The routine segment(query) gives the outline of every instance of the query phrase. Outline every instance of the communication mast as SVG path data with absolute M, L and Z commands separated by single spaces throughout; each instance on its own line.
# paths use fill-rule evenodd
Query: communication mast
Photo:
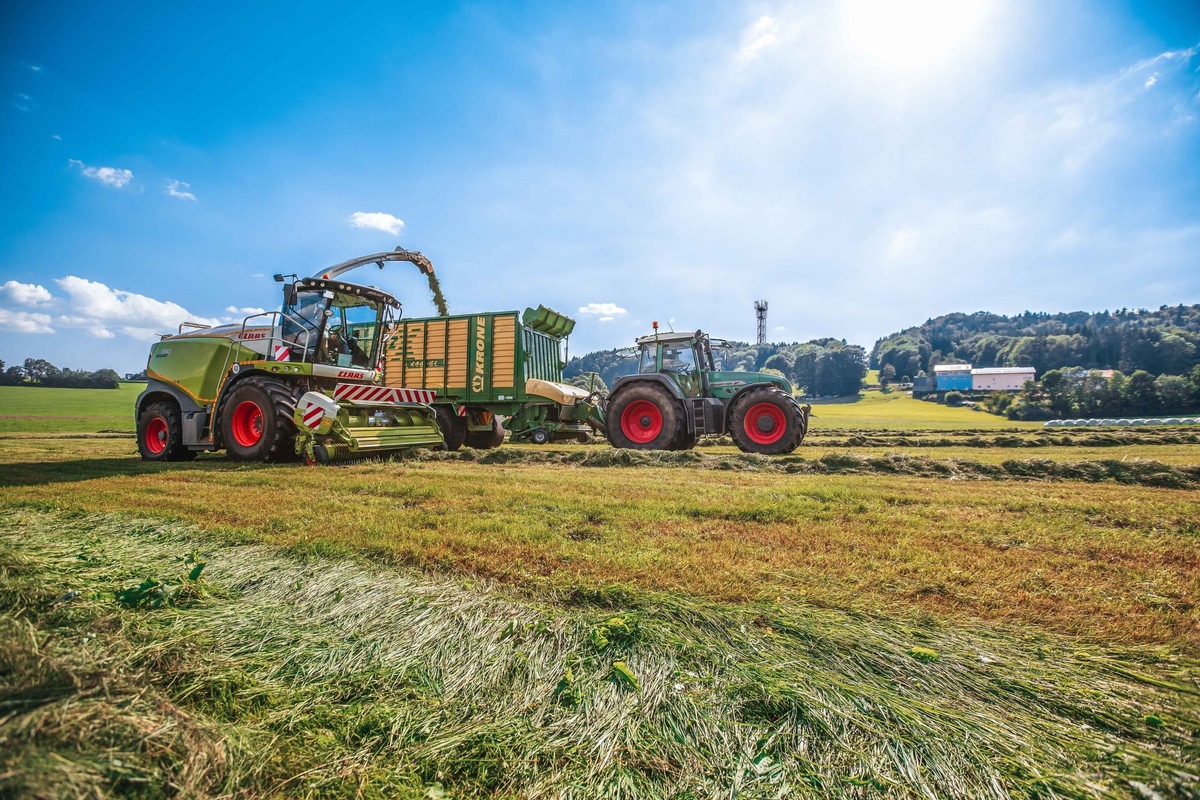
M 766 323 L 768 304 L 766 300 L 759 300 L 754 302 L 754 307 L 756 311 L 757 323 L 757 344 L 766 344 Z

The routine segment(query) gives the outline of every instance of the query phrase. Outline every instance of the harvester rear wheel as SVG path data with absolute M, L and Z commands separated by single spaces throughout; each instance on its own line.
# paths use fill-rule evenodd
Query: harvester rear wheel
M 438 406 L 435 410 L 436 420 L 444 438 L 443 449 L 451 452 L 459 450 L 463 445 L 467 433 L 465 419 L 454 414 L 448 406 Z
M 671 450 L 681 438 L 684 425 L 682 410 L 665 389 L 653 383 L 639 383 L 624 388 L 609 402 L 607 412 L 608 422 L 606 428 L 609 441 L 614 447 L 644 450 Z
M 148 405 L 138 418 L 137 435 L 139 453 L 144 460 L 159 461 L 181 461 L 192 460 L 197 456 L 197 452 L 189 449 L 183 444 L 182 433 L 182 416 L 178 405 L 173 402 L 162 401 Z
M 799 445 L 806 432 L 805 416 L 795 401 L 780 390 L 769 388 L 752 389 L 737 399 L 731 413 L 730 424 L 730 433 L 736 445 L 744 452 L 774 455 L 790 453 Z
M 493 449 L 501 446 L 504 440 L 505 432 L 498 417 L 492 416 L 492 429 L 488 431 L 475 431 L 467 430 L 464 441 L 466 446 L 478 449 Z
M 238 382 L 226 395 L 221 404 L 219 423 L 224 444 L 229 456 L 237 460 L 277 462 L 294 459 L 295 424 L 292 419 L 296 400 L 292 388 L 289 384 L 267 378 L 251 377 Z

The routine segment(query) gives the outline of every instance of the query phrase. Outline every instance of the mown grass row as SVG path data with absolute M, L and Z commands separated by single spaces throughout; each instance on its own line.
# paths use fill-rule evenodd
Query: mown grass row
M 234 543 L 187 526 L 118 515 L 76 516 L 10 511 L 0 530 L 0 794 L 56 796 L 427 797 L 822 797 L 1193 797 L 1197 792 L 1198 663 L 1156 648 L 1100 648 L 1053 636 L 972 626 L 902 623 L 782 601 L 726 606 L 620 588 L 520 598 L 487 584 L 370 566 L 358 560 Z M 162 590 L 116 596 L 151 577 Z

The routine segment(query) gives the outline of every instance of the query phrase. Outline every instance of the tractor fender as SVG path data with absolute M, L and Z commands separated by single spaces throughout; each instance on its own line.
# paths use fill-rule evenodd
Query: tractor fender
M 643 382 L 653 382 L 664 386 L 671 395 L 682 403 L 685 398 L 677 382 L 660 373 L 641 373 L 618 377 L 609 394 L 609 402 L 611 402 L 625 386 Z

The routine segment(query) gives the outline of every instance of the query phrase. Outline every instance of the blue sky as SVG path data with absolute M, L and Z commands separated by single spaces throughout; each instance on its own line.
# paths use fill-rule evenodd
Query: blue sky
M 454 313 L 546 304 L 578 318 L 572 352 L 626 345 L 655 320 L 744 340 L 754 337 L 753 299 L 768 299 L 770 338 L 787 341 L 834 335 L 869 346 L 878 337 L 947 311 L 1091 310 L 1200 302 L 1200 10 L 1196 3 L 1001 2 L 685 3 L 359 4 L 345 11 L 318 4 L 49 4 L 9 0 L 0 14 L 0 138 L 0 357 L 10 364 L 35 355 L 68 367 L 139 370 L 154 335 L 186 319 L 225 320 L 279 302 L 272 272 L 311 273 L 345 258 L 404 245 L 432 258 Z M 398 295 L 410 317 L 433 313 L 428 292 L 416 271 L 402 265 L 357 275 Z

